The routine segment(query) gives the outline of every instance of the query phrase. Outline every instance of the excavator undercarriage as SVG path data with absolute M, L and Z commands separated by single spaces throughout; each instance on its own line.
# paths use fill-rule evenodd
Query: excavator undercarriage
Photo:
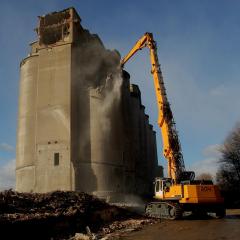
M 165 202 L 157 201 L 155 202 L 151 202 L 147 204 L 145 211 L 146 216 L 154 218 L 167 219 L 173 220 L 180 219 L 181 219 L 183 214 L 183 210 L 180 204 L 172 202 Z
M 158 201 L 154 201 L 156 202 L 151 202 L 146 205 L 145 211 L 145 215 L 149 217 L 163 219 L 175 220 L 180 219 L 182 218 L 184 214 L 189 213 L 193 216 L 196 217 L 205 217 L 209 214 L 217 218 L 223 218 L 226 214 L 226 212 L 223 204 L 210 204 L 212 205 L 206 204 L 201 204 L 203 205 L 197 204 L 188 204 L 190 205 L 185 204 L 181 204 L 177 202 L 173 202 L 169 201 L 168 202 Z

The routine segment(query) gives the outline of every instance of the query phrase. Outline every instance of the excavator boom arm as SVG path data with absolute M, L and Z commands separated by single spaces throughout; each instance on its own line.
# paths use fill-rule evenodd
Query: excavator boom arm
M 121 66 L 124 67 L 124 64 L 138 51 L 147 46 L 146 45 L 146 44 L 149 36 L 147 32 L 146 34 L 145 34 L 138 40 L 134 46 L 129 52 L 121 61 Z
M 152 33 L 145 33 L 136 43 L 126 56 L 122 59 L 120 65 L 121 63 L 122 68 L 126 62 L 139 50 L 145 47 L 148 47 L 150 51 L 151 71 L 154 80 L 154 84 L 157 101 L 158 111 L 158 124 L 161 130 L 163 146 L 163 154 L 166 159 L 168 163 L 168 176 L 177 182 L 179 180 L 180 176 L 185 170 L 184 162 L 183 160 L 180 143 L 178 137 L 177 131 L 176 130 L 172 112 L 167 98 L 166 91 L 164 85 L 163 78 L 158 59 L 157 52 L 157 47 L 153 37 Z

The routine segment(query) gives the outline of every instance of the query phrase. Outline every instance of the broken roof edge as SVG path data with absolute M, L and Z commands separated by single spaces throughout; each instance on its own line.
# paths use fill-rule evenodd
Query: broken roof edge
M 82 20 L 78 13 L 74 7 L 68 7 L 70 8 L 66 8 L 62 10 L 58 11 L 54 11 L 37 17 L 40 17 L 38 18 L 42 17 L 46 17 L 46 16 L 58 13 L 66 12 L 70 10 L 71 10 L 77 15 L 75 16 L 79 19 L 80 23 Z

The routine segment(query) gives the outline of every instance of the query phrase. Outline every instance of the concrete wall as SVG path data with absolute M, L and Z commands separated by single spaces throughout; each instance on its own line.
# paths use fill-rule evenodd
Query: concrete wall
M 37 87 L 37 105 L 36 128 L 36 182 L 35 191 L 44 193 L 47 188 L 50 191 L 57 189 L 62 190 L 67 190 L 71 189 L 71 183 L 70 170 L 71 166 L 70 161 L 70 92 L 71 70 L 70 66 L 71 54 L 71 45 L 70 44 L 47 49 L 41 49 L 39 52 Z M 55 154 L 59 156 L 59 163 L 55 164 Z
M 47 188 L 49 191 L 57 189 L 62 190 L 67 190 L 71 188 L 70 167 L 71 169 L 70 158 L 70 74 L 71 44 L 48 49 L 43 49 L 39 50 L 37 55 L 30 56 L 22 62 L 21 67 L 20 93 L 19 104 L 19 117 L 17 155 L 17 177 L 16 188 L 20 191 L 30 191 L 45 192 Z M 58 165 L 54 161 L 57 153 L 59 160 Z
M 36 102 L 37 90 L 38 62 L 38 56 L 32 56 L 24 60 L 21 65 L 20 74 L 20 85 L 18 121 L 17 144 L 17 149 L 16 156 L 17 154 L 16 169 L 16 188 L 20 191 L 33 191 L 35 184 L 35 176 L 36 142 Z
M 122 128 L 120 118 L 121 120 L 121 113 L 119 109 L 120 105 L 116 103 L 116 104 L 113 108 L 109 109 L 105 105 L 105 100 L 101 93 L 97 92 L 94 88 L 90 92 L 90 108 L 91 116 L 90 120 L 91 136 L 91 162 L 92 168 L 97 178 L 97 187 L 94 192 L 98 196 L 114 195 L 118 195 L 118 193 L 124 193 L 124 174 L 123 151 L 123 143 L 124 139 L 121 130 Z
M 40 18 L 38 33 L 38 41 L 31 44 L 30 56 L 24 59 L 21 64 L 21 77 L 20 84 L 18 130 L 16 172 L 16 191 L 37 192 L 46 192 L 56 190 L 74 190 L 92 193 L 104 198 L 119 199 L 126 194 L 138 194 L 142 195 L 151 193 L 151 186 L 157 164 L 156 143 L 156 138 L 141 102 L 141 93 L 136 85 L 130 85 L 130 76 L 126 71 L 120 72 L 118 68 L 120 56 L 116 51 L 106 50 L 97 35 L 91 34 L 79 24 L 81 20 L 73 8 L 56 13 L 48 14 Z
M 130 102 L 130 116 L 131 136 L 130 134 L 131 140 L 131 152 L 133 168 L 134 184 L 135 182 L 134 191 L 136 193 L 138 193 L 141 187 L 139 183 L 139 178 L 141 178 L 141 174 L 140 176 L 141 171 L 140 166 L 141 168 L 141 142 L 140 133 L 141 129 L 140 125 L 141 117 L 140 113 L 141 99 L 141 94 L 139 89 L 137 85 L 131 84 L 130 87 L 130 93 L 131 97 Z

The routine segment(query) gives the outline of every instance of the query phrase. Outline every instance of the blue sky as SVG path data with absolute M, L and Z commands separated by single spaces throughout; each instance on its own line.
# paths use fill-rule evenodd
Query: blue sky
M 0 109 L 1 113 L 0 124 L 0 179 L 2 186 L 9 186 L 15 181 L 13 172 L 15 155 L 17 116 L 19 76 L 19 61 L 28 54 L 28 43 L 36 39 L 36 35 L 33 31 L 37 24 L 37 16 L 66 8 L 71 6 L 75 7 L 82 19 L 82 25 L 93 33 L 97 33 L 105 44 L 106 48 L 119 50 L 122 55 L 126 54 L 141 35 L 145 32 L 152 32 L 158 44 L 159 59 L 161 64 L 168 96 L 173 111 L 183 150 L 186 166 L 198 170 L 214 172 L 217 155 L 216 149 L 218 145 L 222 143 L 226 135 L 240 118 L 239 96 L 240 83 L 239 79 L 240 73 L 240 1 L 234 0 L 183 0 L 133 1 L 125 0 L 117 1 L 103 0 L 99 1 L 61 0 L 45 0 L 37 1 L 33 0 L 11 1 L 2 0 L 0 7 L 0 44 L 1 48 L 0 61 Z M 157 110 L 150 68 L 149 58 L 147 48 L 137 54 L 124 68 L 131 74 L 131 81 L 139 85 L 142 92 L 142 99 L 148 113 L 157 133 L 160 132 L 156 124 L 157 118 Z M 158 156 L 160 163 L 166 165 L 161 153 L 161 138 L 158 134 Z

